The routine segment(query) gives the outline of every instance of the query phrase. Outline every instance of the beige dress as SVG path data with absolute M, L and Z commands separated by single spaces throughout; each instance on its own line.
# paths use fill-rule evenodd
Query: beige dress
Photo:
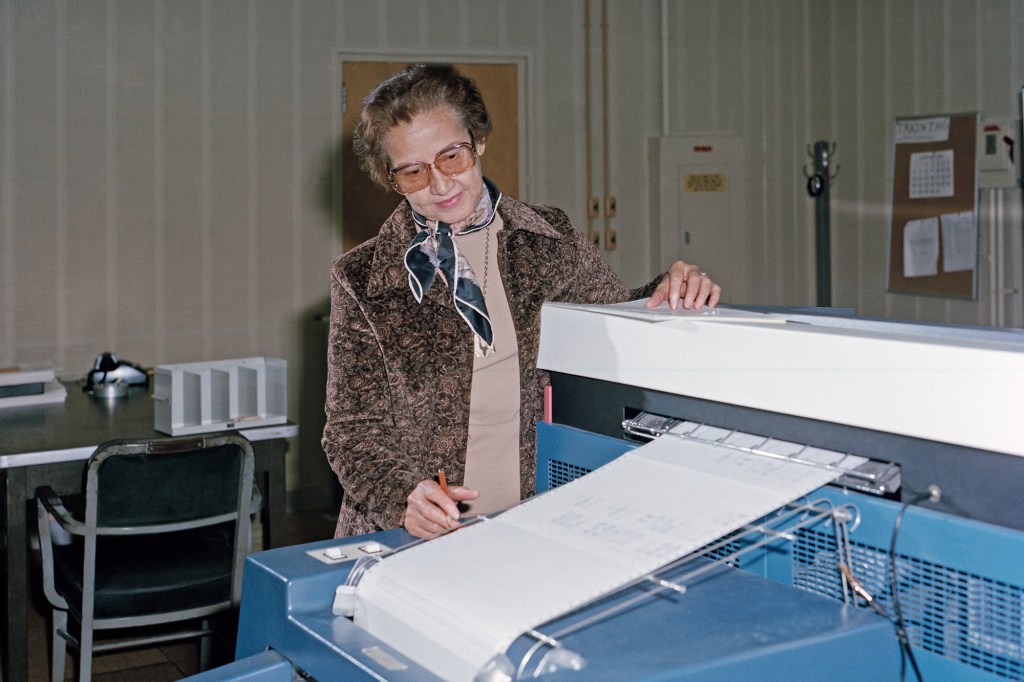
M 465 235 L 456 235 L 458 246 L 472 266 L 477 279 L 485 294 L 485 300 L 492 325 L 495 352 L 487 357 L 475 357 L 472 378 L 465 480 L 461 484 L 481 492 L 479 498 L 466 504 L 468 514 L 489 513 L 516 503 L 520 500 L 519 426 L 520 422 L 520 375 L 516 334 L 497 261 L 498 242 L 497 235 L 503 224 L 500 216 L 496 216 L 494 222 L 487 228 Z M 485 252 L 489 263 L 484 268 Z

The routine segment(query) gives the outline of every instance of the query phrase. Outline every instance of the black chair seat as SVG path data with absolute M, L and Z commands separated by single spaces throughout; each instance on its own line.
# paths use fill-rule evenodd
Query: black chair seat
M 119 537 L 111 536 L 98 538 L 94 614 L 99 619 L 124 617 L 184 610 L 231 599 L 233 547 L 231 539 L 232 523 L 225 527 L 203 528 L 158 536 Z M 74 544 L 54 547 L 54 578 L 58 589 L 71 603 L 80 604 L 82 596 L 83 556 L 82 542 L 76 538 Z M 189 557 L 185 564 L 180 560 L 183 556 Z

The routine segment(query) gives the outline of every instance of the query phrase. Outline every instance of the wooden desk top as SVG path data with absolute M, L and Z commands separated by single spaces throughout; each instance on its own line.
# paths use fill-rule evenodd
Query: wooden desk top
M 54 462 L 87 459 L 97 444 L 113 439 L 170 437 L 154 429 L 154 404 L 148 387 L 130 387 L 126 397 L 105 399 L 95 398 L 82 391 L 83 382 L 65 382 L 67 397 L 65 402 L 0 409 L 0 469 Z M 239 431 L 251 441 L 292 437 L 298 434 L 297 425 L 290 423 Z

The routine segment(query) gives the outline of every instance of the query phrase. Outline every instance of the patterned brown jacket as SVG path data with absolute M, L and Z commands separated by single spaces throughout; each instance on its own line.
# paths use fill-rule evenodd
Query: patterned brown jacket
M 442 277 L 437 277 L 419 305 L 409 290 L 403 254 L 416 229 L 407 203 L 403 201 L 382 227 L 377 237 L 340 256 L 332 266 L 326 421 L 322 444 L 344 492 L 335 536 L 358 534 L 399 526 L 407 497 L 417 483 L 444 468 L 452 481 L 461 482 L 464 473 L 473 360 L 473 334 L 456 312 Z M 542 205 L 531 206 L 504 196 L 497 207 L 505 226 L 498 234 L 498 261 L 517 334 L 521 380 L 520 467 L 521 496 L 533 494 L 535 475 L 536 423 L 541 417 L 546 373 L 536 367 L 540 335 L 540 308 L 545 301 L 607 303 L 649 297 L 660 278 L 642 288 L 630 291 L 563 211 Z

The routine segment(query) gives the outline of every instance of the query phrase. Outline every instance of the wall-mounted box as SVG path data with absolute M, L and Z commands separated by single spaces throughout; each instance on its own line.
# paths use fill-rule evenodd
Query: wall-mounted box
M 199 362 L 157 366 L 154 371 L 154 386 L 155 430 L 175 436 L 217 431 L 248 428 L 286 423 L 287 393 L 286 386 L 287 362 L 281 359 L 254 357 L 239 359 Z
M 1006 118 L 985 118 L 981 123 L 978 133 L 978 185 L 981 189 L 1017 187 L 1021 181 L 1021 152 L 1019 140 L 1020 123 Z

